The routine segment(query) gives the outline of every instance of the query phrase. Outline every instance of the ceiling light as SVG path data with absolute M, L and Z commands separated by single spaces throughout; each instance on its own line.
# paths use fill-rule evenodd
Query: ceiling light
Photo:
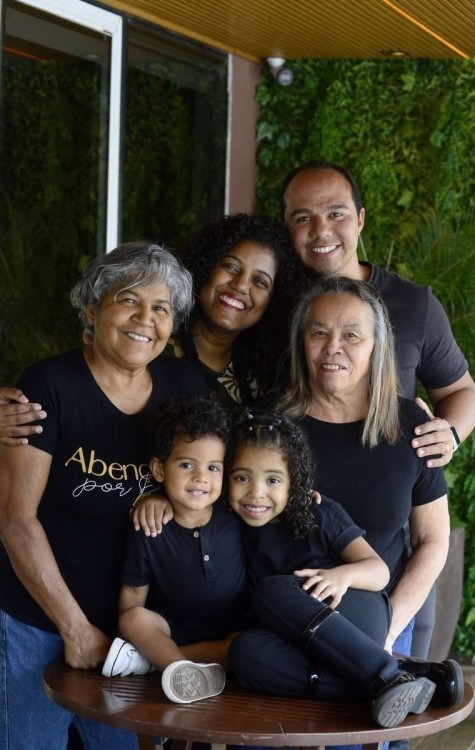
M 380 54 L 386 57 L 397 58 L 410 58 L 410 54 L 408 52 L 401 50 L 382 50 L 381 49 Z

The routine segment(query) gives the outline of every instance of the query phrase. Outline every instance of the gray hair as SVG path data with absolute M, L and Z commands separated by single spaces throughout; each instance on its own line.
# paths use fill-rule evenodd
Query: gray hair
M 366 282 L 352 279 L 342 276 L 328 276 L 320 279 L 303 295 L 292 314 L 290 332 L 291 373 L 289 390 L 279 403 L 278 409 L 293 417 L 301 417 L 306 414 L 311 404 L 312 399 L 309 381 L 309 373 L 305 353 L 304 339 L 310 307 L 316 299 L 329 294 L 342 294 L 353 295 L 369 305 L 373 313 L 373 328 L 374 346 L 370 362 L 369 389 L 368 397 L 369 405 L 361 440 L 362 444 L 373 447 L 383 441 L 394 444 L 401 435 L 398 402 L 399 387 L 393 334 L 385 305 L 375 290 Z
M 107 293 L 123 281 L 126 288 L 155 283 L 161 283 L 167 286 L 170 291 L 174 330 L 180 325 L 190 312 L 193 304 L 192 277 L 178 259 L 164 247 L 146 242 L 129 242 L 121 245 L 109 253 L 90 262 L 83 272 L 82 277 L 73 288 L 71 294 L 71 301 L 74 308 L 78 309 L 81 322 L 89 328 L 84 306 L 91 304 L 99 304 Z

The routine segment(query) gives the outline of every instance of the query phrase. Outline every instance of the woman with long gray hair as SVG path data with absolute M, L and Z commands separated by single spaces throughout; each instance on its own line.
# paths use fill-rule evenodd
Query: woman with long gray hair
M 415 427 L 427 419 L 427 415 L 413 402 L 398 396 L 396 364 L 393 337 L 384 304 L 372 287 L 362 281 L 337 276 L 321 279 L 302 297 L 293 314 L 291 328 L 291 372 L 290 387 L 277 407 L 292 417 L 300 417 L 318 465 L 316 485 L 321 492 L 342 504 L 356 523 L 366 530 L 366 538 L 387 564 L 391 574 L 388 591 L 392 608 L 392 621 L 385 647 L 392 649 L 397 638 L 404 632 L 394 649 L 409 655 L 413 617 L 425 600 L 446 559 L 449 534 L 449 520 L 445 480 L 442 469 L 428 469 L 423 460 L 414 453 L 410 443 Z M 412 554 L 407 558 L 404 527 L 409 523 Z

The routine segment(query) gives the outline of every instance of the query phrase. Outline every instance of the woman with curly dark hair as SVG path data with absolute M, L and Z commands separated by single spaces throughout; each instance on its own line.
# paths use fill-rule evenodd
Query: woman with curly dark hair
M 389 580 L 389 570 L 383 561 L 363 538 L 364 533 L 351 519 L 340 505 L 326 498 L 316 505 L 309 498 L 314 469 L 311 454 L 303 430 L 284 415 L 246 412 L 237 420 L 229 453 L 229 505 L 244 521 L 243 538 L 248 568 L 254 583 L 253 609 L 262 627 L 248 630 L 233 640 L 228 653 L 229 665 L 241 683 L 248 688 L 289 696 L 313 695 L 319 699 L 370 699 L 372 718 L 381 726 L 390 727 L 400 724 L 408 713 L 422 713 L 431 702 L 448 705 L 461 701 L 463 679 L 461 669 L 456 663 L 430 664 L 399 663 L 384 647 L 390 619 L 387 597 L 380 592 Z
M 206 226 L 192 238 L 180 254 L 185 265 L 194 277 L 195 306 L 189 322 L 180 329 L 164 353 L 200 362 L 205 372 L 212 397 L 227 407 L 251 403 L 275 384 L 279 359 L 287 344 L 288 315 L 293 305 L 298 274 L 285 230 L 280 222 L 265 216 L 238 214 L 222 219 Z

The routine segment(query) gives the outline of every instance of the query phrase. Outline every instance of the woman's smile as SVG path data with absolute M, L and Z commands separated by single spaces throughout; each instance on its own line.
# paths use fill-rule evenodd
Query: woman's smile
M 255 325 L 262 317 L 270 301 L 277 267 L 275 258 L 271 250 L 254 242 L 246 240 L 235 245 L 229 253 L 220 260 L 212 271 L 208 280 L 200 290 L 201 305 L 204 319 L 213 328 L 237 334 Z

